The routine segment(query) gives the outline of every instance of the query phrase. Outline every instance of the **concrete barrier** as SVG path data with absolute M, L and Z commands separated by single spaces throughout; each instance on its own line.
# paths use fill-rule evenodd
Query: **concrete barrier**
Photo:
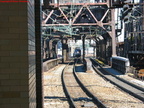
M 113 68 L 123 73 L 124 74 L 128 72 L 129 71 L 130 63 L 128 58 L 120 57 L 121 56 L 117 56 L 115 57 L 111 57 L 111 62 L 112 68 Z
M 61 59 L 53 59 L 43 62 L 43 72 L 45 72 L 58 65 Z

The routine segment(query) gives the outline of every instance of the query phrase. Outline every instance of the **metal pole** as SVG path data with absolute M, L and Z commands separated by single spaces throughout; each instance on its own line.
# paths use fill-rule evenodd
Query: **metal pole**
M 116 51 L 116 39 L 115 26 L 115 17 L 114 13 L 115 15 L 114 11 L 115 13 L 114 9 L 111 9 L 111 15 L 112 23 L 111 21 L 112 25 L 112 56 L 117 56 Z

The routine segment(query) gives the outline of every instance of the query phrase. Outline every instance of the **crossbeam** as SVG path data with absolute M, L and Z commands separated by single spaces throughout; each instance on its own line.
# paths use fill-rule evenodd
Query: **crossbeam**
M 94 6 L 107 5 L 106 1 L 105 3 L 58 3 L 60 4 L 54 3 L 50 3 L 49 6 L 69 6 L 73 5 L 78 6 L 88 6 L 89 5 Z
M 99 26 L 99 24 L 97 23 L 75 23 L 70 26 Z M 69 24 L 42 24 L 42 26 L 69 26 Z M 103 25 L 110 25 L 112 23 L 103 23 Z

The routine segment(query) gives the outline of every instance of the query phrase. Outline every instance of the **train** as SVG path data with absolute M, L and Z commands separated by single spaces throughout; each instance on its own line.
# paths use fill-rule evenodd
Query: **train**
M 81 49 L 78 47 L 76 47 L 73 54 L 73 57 L 77 57 L 75 58 L 81 57 Z

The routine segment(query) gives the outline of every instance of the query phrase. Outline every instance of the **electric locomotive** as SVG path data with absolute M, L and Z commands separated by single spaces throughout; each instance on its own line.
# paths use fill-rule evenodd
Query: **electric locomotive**
M 81 57 L 81 49 L 77 47 L 76 47 L 73 54 L 73 57 L 77 57 L 75 58 Z

